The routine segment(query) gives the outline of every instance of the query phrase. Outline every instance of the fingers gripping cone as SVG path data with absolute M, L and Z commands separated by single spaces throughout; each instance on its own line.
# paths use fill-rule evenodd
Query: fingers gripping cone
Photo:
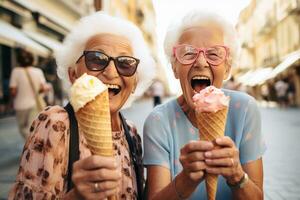
M 199 130 L 200 138 L 201 140 L 210 141 L 214 141 L 215 139 L 224 135 L 226 120 L 227 116 L 228 108 L 227 108 L 220 110 L 215 113 L 203 112 L 196 113 L 197 125 Z M 210 174 L 206 174 L 205 179 L 207 194 L 208 200 L 215 200 L 216 197 L 217 187 L 218 176 L 216 175 Z

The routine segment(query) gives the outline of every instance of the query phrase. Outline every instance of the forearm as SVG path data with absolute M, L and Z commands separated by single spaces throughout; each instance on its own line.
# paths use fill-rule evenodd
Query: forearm
M 76 189 L 73 189 L 69 191 L 69 192 L 64 195 L 63 200 L 74 200 L 81 199 L 78 195 L 78 193 L 74 190 Z
M 249 179 L 246 185 L 242 188 L 232 189 L 233 196 L 235 200 L 262 200 L 263 198 L 263 193 L 262 189 L 261 189 L 250 179 Z
M 154 196 L 149 196 L 149 199 L 152 200 L 156 200 L 175 199 L 179 199 L 177 200 L 188 198 L 194 191 L 198 185 L 200 183 L 196 183 L 191 181 L 187 178 L 183 172 L 181 172 L 181 173 L 177 175 L 175 179 L 174 179 L 164 188 L 158 192 L 153 195 Z
M 10 88 L 10 95 L 13 99 L 14 98 L 16 97 L 17 89 L 15 88 Z

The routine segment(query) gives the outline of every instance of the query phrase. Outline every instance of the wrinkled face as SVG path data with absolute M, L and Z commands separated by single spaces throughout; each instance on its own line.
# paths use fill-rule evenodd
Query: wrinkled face
M 230 71 L 230 67 L 226 63 L 226 59 L 221 63 L 217 65 L 213 65 L 208 63 L 204 56 L 203 52 L 201 52 L 195 62 L 190 64 L 182 64 L 176 58 L 172 64 L 175 77 L 180 80 L 181 87 L 183 92 L 183 95 L 186 101 L 190 108 L 194 108 L 192 97 L 195 93 L 201 90 L 210 85 L 214 85 L 215 87 L 220 88 L 224 79 L 228 77 Z M 198 48 L 207 48 L 212 47 L 218 45 L 224 45 L 224 39 L 222 31 L 218 27 L 211 25 L 206 25 L 188 29 L 184 31 L 178 41 L 178 45 L 191 45 Z
M 111 60 L 108 65 L 104 70 L 100 71 L 91 71 L 86 67 L 85 60 L 85 56 L 81 57 L 73 68 L 69 68 L 69 76 L 72 83 L 83 74 L 86 73 L 92 75 L 96 77 L 108 86 L 109 93 L 110 109 L 111 114 L 118 112 L 124 104 L 130 95 L 134 90 L 136 86 L 137 81 L 137 77 L 136 73 L 131 76 L 123 76 L 119 74 L 113 61 Z M 124 38 L 125 37 L 109 34 L 99 34 L 90 38 L 87 42 L 84 51 L 98 51 L 112 57 L 125 56 L 133 56 L 133 53 L 131 45 L 128 39 Z

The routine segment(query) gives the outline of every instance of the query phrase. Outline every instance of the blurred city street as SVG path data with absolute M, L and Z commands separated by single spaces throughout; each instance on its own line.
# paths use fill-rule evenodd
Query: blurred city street
M 264 174 L 265 178 L 264 182 L 265 198 L 267 200 L 300 200 L 300 179 L 299 181 L 300 171 L 297 170 L 300 163 L 300 157 L 298 152 L 300 152 L 300 145 L 297 144 L 300 140 L 300 109 L 291 109 L 263 108 L 261 106 L 261 111 L 263 126 L 263 130 L 267 142 L 268 148 L 264 158 Z M 18 168 L 19 158 L 22 149 L 23 143 L 22 139 L 17 130 L 16 121 L 14 117 L 10 117 L 8 118 L 0 119 L 0 197 L 1 200 L 7 198 L 9 188 L 14 180 Z M 125 116 L 136 124 L 139 132 L 142 133 L 142 128 L 144 120 L 152 108 L 152 99 L 142 99 L 133 104 L 131 108 L 124 110 Z

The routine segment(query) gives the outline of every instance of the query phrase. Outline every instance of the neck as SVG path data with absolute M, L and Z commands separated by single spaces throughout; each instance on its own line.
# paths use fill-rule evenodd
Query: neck
M 177 98 L 178 103 L 180 106 L 182 110 L 185 114 L 186 116 L 194 127 L 197 127 L 195 112 L 195 110 L 189 106 L 185 99 L 183 95 L 182 95 Z
M 122 130 L 121 127 L 122 126 L 121 121 L 119 114 L 119 112 L 115 112 L 117 113 L 111 113 L 111 123 L 112 131 L 120 131 Z

